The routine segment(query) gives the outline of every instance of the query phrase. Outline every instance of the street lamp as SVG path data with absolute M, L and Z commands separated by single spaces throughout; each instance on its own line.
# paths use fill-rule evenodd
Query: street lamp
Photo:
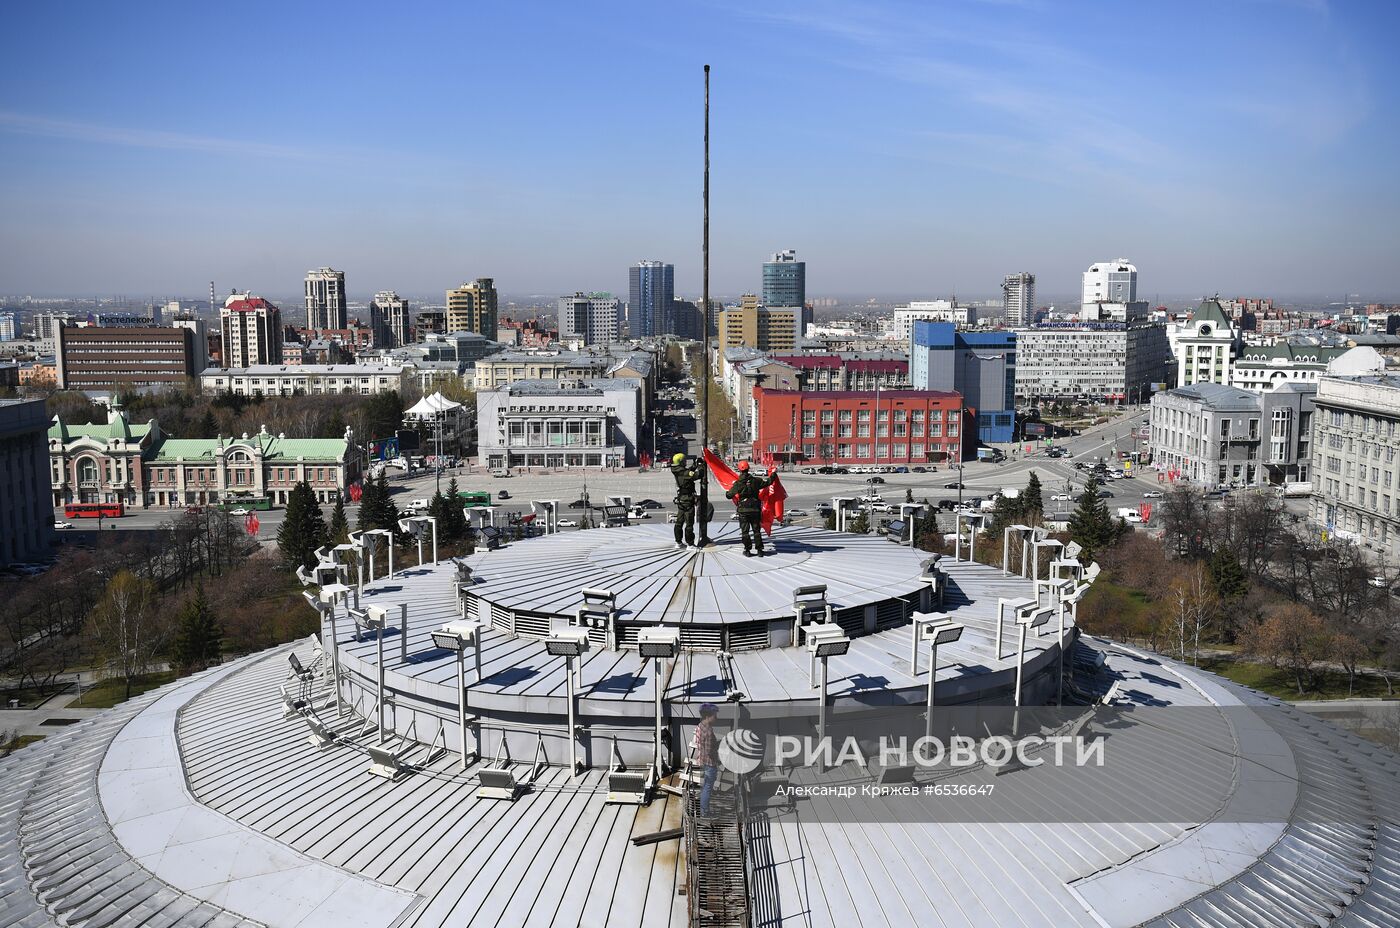
M 663 776 L 662 737 L 663 715 L 663 695 L 662 660 L 673 659 L 679 655 L 678 629 L 672 628 L 658 628 L 641 629 L 638 634 L 639 653 L 643 659 L 652 658 L 654 662 L 655 718 L 653 762 L 657 781 Z
M 959 640 L 966 626 L 951 621 L 945 616 L 939 621 L 925 624 L 920 629 L 924 637 L 929 643 L 931 656 L 926 701 L 926 719 L 925 736 L 931 739 L 937 665 L 937 650 L 940 645 L 953 643 Z
M 465 653 L 468 647 L 475 648 L 476 672 L 475 682 L 481 683 L 481 637 L 483 626 L 478 622 L 456 622 L 446 624 L 431 633 L 435 647 L 451 650 L 456 653 L 460 760 L 464 771 L 468 765 L 466 710 Z
M 546 651 L 549 655 L 565 657 L 566 666 L 567 736 L 569 742 L 571 778 L 576 778 L 580 769 L 577 757 L 575 691 L 574 680 L 574 659 L 580 659 L 591 648 L 587 628 L 569 627 L 553 631 L 545 641 Z
M 826 738 L 827 710 L 828 662 L 830 657 L 845 655 L 849 650 L 851 640 L 840 627 L 833 623 L 823 623 L 805 625 L 807 646 L 812 659 L 820 660 L 821 670 L 819 689 L 819 706 L 818 739 L 824 743 Z
M 327 607 L 322 614 L 329 617 L 331 645 L 332 671 L 337 715 L 343 715 L 343 708 L 339 685 L 340 681 L 338 654 L 338 642 L 335 605 L 337 601 L 345 601 L 350 589 L 342 583 L 333 583 L 321 587 L 318 600 Z

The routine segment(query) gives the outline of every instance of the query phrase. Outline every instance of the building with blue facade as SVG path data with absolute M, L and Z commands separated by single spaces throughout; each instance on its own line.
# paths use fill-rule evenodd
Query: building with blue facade
M 963 396 L 965 409 L 975 410 L 978 440 L 983 443 L 1012 442 L 1014 438 L 1016 365 L 1016 333 L 1011 331 L 961 332 L 950 322 L 917 321 L 913 325 L 910 342 L 910 378 L 915 389 L 957 392 Z M 969 441 L 964 446 L 969 453 L 973 451 Z
M 676 333 L 673 305 L 674 301 L 674 266 L 660 261 L 641 261 L 629 269 L 629 287 L 628 318 L 629 334 L 636 338 Z
M 805 280 L 805 262 L 797 261 L 794 250 L 786 250 L 772 255 L 769 261 L 763 264 L 762 277 L 762 304 L 768 307 L 803 307 L 806 301 Z

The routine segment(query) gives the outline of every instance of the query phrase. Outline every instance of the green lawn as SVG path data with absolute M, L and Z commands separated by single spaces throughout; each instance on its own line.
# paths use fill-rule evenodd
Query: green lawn
M 83 691 L 81 700 L 75 700 L 71 705 L 76 708 L 110 708 L 126 699 L 126 683 L 120 679 L 107 679 Z M 137 677 L 133 682 L 130 695 L 135 696 L 173 681 L 178 675 L 173 671 L 163 671 Z
M 1343 699 L 1348 697 L 1347 676 L 1339 671 L 1329 671 L 1322 676 L 1320 688 L 1300 696 L 1291 674 L 1264 664 L 1220 658 L 1202 660 L 1201 668 L 1218 674 L 1232 681 L 1255 689 L 1277 698 L 1291 701 Z M 1373 675 L 1358 675 L 1351 695 L 1357 698 L 1376 698 L 1389 696 L 1383 679 Z

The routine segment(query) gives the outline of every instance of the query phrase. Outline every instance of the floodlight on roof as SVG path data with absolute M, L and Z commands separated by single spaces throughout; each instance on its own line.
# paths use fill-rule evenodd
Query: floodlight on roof
M 546 652 L 552 656 L 579 657 L 590 649 L 590 643 L 587 630 L 582 628 L 576 629 L 562 629 L 552 632 L 549 637 L 545 639 Z
M 364 618 L 363 620 L 366 627 L 372 630 L 381 631 L 385 628 L 387 620 L 387 610 L 381 606 L 369 605 L 363 611 Z
M 679 637 L 677 628 L 645 628 L 639 631 L 637 639 L 640 656 L 644 658 L 669 659 L 676 657 L 679 652 Z
M 965 627 L 964 625 L 950 621 L 926 625 L 923 630 L 925 640 L 939 646 L 956 642 L 960 639 Z
M 1016 620 L 1019 625 L 1032 629 L 1041 627 L 1047 623 L 1053 611 L 1051 608 L 1046 607 L 1027 612 L 1018 612 Z
M 842 640 L 835 640 L 821 641 L 817 642 L 815 649 L 815 653 L 818 658 L 828 658 L 834 656 L 840 656 L 848 653 L 851 641 L 847 638 Z
M 341 598 L 347 596 L 350 591 L 349 587 L 340 583 L 332 583 L 322 587 L 320 593 L 320 597 L 323 602 L 332 604 Z
M 301 593 L 311 607 L 320 613 L 328 612 L 330 608 L 330 604 L 322 600 L 317 592 L 309 590 L 305 590 Z
M 367 771 L 371 774 L 382 777 L 392 782 L 404 769 L 398 757 L 393 752 L 367 744 L 366 748 L 371 760 L 371 764 Z
M 481 623 L 475 622 L 457 622 L 446 624 L 430 633 L 435 646 L 439 648 L 460 652 L 475 643 L 481 628 Z

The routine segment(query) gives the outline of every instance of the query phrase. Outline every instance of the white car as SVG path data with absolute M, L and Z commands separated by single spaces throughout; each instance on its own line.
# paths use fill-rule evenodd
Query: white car
M 71 529 L 74 525 L 70 522 L 63 521 L 54 523 L 54 529 L 58 530 Z
M 562 518 L 556 521 L 559 527 L 578 527 L 579 523 L 578 520 L 570 518 Z
M 1068 493 L 1058 493 L 1060 494 L 1055 494 L 1050 497 L 1052 501 L 1073 501 L 1073 496 Z
M 1165 496 L 1162 491 L 1150 490 L 1143 493 L 1143 497 L 1149 499 L 1161 498 Z
M 230 514 L 236 516 L 247 516 L 252 511 L 244 507 L 238 507 L 230 510 Z

